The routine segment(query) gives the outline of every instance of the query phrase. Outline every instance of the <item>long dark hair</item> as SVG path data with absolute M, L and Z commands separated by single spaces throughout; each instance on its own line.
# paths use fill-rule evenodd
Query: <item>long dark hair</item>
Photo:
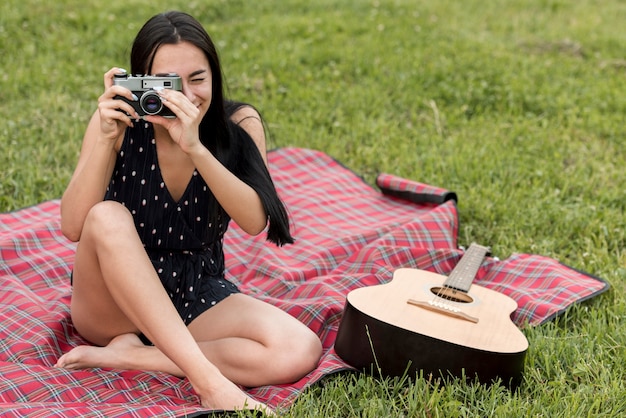
M 212 99 L 209 108 L 200 125 L 199 133 L 201 142 L 215 155 L 218 160 L 242 180 L 253 188 L 259 196 L 269 220 L 267 239 L 279 245 L 294 242 L 289 230 L 289 220 L 286 209 L 278 196 L 273 182 L 257 146 L 247 132 L 230 119 L 233 113 L 244 104 L 225 100 L 224 94 L 223 77 L 218 55 L 215 45 L 202 25 L 190 15 L 179 11 L 171 11 L 154 16 L 148 20 L 136 35 L 131 51 L 131 74 L 150 74 L 155 54 L 161 45 L 188 42 L 203 51 L 209 63 L 212 76 Z M 221 210 L 215 206 L 214 211 Z

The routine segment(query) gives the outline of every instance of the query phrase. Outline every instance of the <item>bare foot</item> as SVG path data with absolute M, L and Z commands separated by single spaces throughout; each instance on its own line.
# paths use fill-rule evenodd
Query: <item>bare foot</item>
M 260 411 L 269 416 L 275 416 L 274 412 L 266 405 L 253 399 L 249 396 L 233 383 L 224 378 L 220 383 L 215 382 L 211 390 L 207 394 L 203 394 L 196 390 L 201 402 L 202 406 L 208 409 L 230 411 L 251 410 Z
M 85 345 L 76 347 L 59 358 L 55 366 L 72 370 L 97 367 L 102 368 L 114 368 L 125 369 L 125 359 L 135 357 L 132 353 L 146 348 L 137 335 L 132 334 L 123 334 L 114 338 L 107 346 L 103 347 Z
M 156 347 L 148 347 L 143 344 L 137 335 L 130 333 L 115 337 L 107 346 L 103 347 L 85 345 L 76 347 L 59 358 L 55 366 L 72 370 L 97 367 L 122 369 L 137 368 L 137 364 L 129 364 L 128 359 L 140 359 L 146 350 L 154 350 Z M 201 405 L 207 409 L 228 411 L 241 410 L 259 410 L 270 416 L 275 415 L 270 408 L 248 396 L 239 387 L 218 372 L 211 376 L 211 380 L 203 391 L 191 381 L 193 388 L 200 398 Z

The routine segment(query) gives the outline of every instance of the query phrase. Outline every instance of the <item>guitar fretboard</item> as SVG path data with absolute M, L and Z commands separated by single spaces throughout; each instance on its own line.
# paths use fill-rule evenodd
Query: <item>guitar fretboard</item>
M 468 292 L 477 273 L 486 255 L 490 251 L 487 247 L 474 243 L 472 243 L 461 259 L 445 281 L 443 286 L 456 289 L 466 293 Z

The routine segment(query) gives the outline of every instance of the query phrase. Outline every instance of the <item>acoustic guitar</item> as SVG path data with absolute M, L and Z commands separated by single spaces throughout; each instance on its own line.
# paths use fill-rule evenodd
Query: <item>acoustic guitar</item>
M 391 283 L 361 288 L 349 292 L 335 343 L 335 349 L 338 355 L 355 368 L 388 376 L 416 375 L 422 372 L 423 376 L 473 378 L 485 383 L 500 382 L 512 389 L 517 388 L 521 382 L 525 356 L 528 346 L 528 340 L 509 317 L 518 305 L 513 299 L 496 291 L 471 284 L 489 249 L 473 243 L 448 277 L 422 270 L 402 268 L 395 271 Z

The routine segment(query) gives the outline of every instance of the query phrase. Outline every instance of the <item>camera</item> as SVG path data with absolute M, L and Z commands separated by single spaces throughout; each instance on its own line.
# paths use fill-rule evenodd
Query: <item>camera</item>
M 175 116 L 173 112 L 163 104 L 162 100 L 157 91 L 164 88 L 182 91 L 182 82 L 181 77 L 173 73 L 150 76 L 146 75 L 129 75 L 125 73 L 120 73 L 114 75 L 114 85 L 120 85 L 130 90 L 134 95 L 138 97 L 138 101 L 130 101 L 126 98 L 118 95 L 114 98 L 123 100 L 131 105 L 140 116 L 151 115 L 162 116 L 168 118 L 174 118 Z

